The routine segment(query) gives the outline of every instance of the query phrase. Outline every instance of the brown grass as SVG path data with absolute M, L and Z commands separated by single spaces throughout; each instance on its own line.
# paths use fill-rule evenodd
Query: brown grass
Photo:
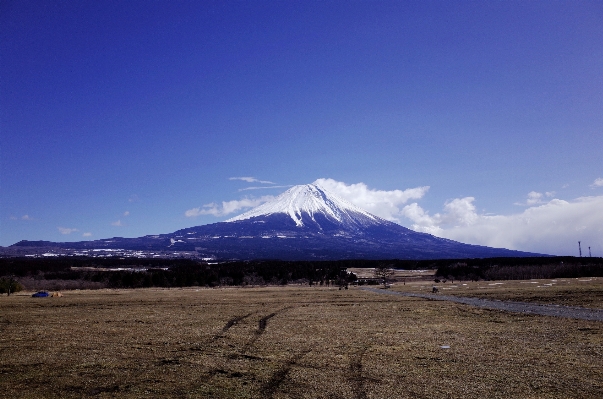
M 431 292 L 432 286 L 438 286 L 440 294 L 489 299 L 528 302 L 569 306 L 577 306 L 590 308 L 603 309 L 603 277 L 587 277 L 585 278 L 546 279 L 498 281 L 480 281 L 476 282 L 466 281 L 451 281 L 436 283 L 432 281 L 418 281 L 405 285 L 398 283 L 393 286 L 395 290 L 410 292 Z
M 64 298 L 32 298 L 23 294 L 0 298 L 0 397 L 44 397 L 51 398 L 112 397 L 127 398 L 152 397 L 189 398 L 428 398 L 598 398 L 603 396 L 603 323 L 490 311 L 452 303 L 374 294 L 354 288 L 347 290 L 311 287 L 240 289 L 104 290 L 63 292 Z M 412 283 L 394 289 L 411 289 Z

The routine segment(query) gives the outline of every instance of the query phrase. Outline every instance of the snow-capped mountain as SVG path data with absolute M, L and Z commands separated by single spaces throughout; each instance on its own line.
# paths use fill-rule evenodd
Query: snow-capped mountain
M 298 227 L 309 225 L 315 225 L 321 227 L 316 217 L 325 218 L 332 223 L 339 224 L 342 229 L 356 229 L 371 225 L 379 224 L 383 220 L 337 196 L 316 184 L 317 183 L 294 186 L 274 199 L 238 216 L 231 218 L 225 222 L 233 222 L 277 214 L 288 214 Z
M 533 256 L 537 254 L 465 244 L 416 232 L 373 215 L 313 183 L 293 187 L 272 200 L 224 222 L 187 228 L 168 234 L 153 235 L 136 238 L 119 238 L 71 243 L 57 243 L 37 241 L 22 241 L 13 245 L 20 247 L 53 247 L 81 249 L 120 249 L 146 251 L 186 251 L 196 253 L 198 257 L 220 259 L 332 260 L 341 259 L 423 259 Z

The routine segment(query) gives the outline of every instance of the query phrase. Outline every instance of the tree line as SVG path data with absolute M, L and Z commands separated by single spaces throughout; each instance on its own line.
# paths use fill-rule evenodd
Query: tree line
M 442 262 L 437 266 L 436 278 L 443 279 L 470 280 L 517 280 L 540 279 L 593 277 L 603 277 L 603 258 L 583 257 L 541 257 L 537 258 L 501 258 L 477 259 Z
M 302 283 L 314 285 L 346 284 L 357 279 L 354 275 L 345 271 L 349 267 L 370 267 L 374 261 L 344 261 L 304 262 L 271 260 L 222 262 L 213 264 L 186 259 L 90 258 L 64 257 L 66 258 L 10 258 L 0 259 L 0 276 L 12 276 L 16 279 L 37 286 L 44 286 L 41 281 L 78 281 L 79 285 L 54 283 L 58 287 L 62 286 L 88 288 L 135 288 L 144 287 L 229 286 L 282 285 L 292 283 Z
M 399 269 L 436 269 L 436 278 L 464 280 L 493 280 L 603 276 L 603 258 L 548 257 L 427 260 L 418 261 L 400 260 L 287 261 L 271 260 L 208 262 L 188 259 L 57 257 L 53 258 L 0 258 L 0 293 L 13 292 L 23 288 L 32 289 L 46 286 L 50 289 L 99 288 L 175 287 L 198 286 L 203 287 L 277 285 L 296 283 L 315 285 L 346 285 L 357 280 L 355 275 L 345 270 L 352 268 Z M 389 277 L 376 274 L 386 286 Z

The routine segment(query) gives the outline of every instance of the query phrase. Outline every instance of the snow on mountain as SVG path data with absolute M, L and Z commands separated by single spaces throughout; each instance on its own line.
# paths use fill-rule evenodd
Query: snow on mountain
M 184 251 L 202 259 L 266 259 L 299 260 L 380 259 L 454 259 L 484 257 L 527 256 L 539 255 L 498 248 L 491 248 L 461 243 L 410 230 L 397 224 L 380 218 L 340 198 L 315 182 L 311 184 L 295 186 L 272 200 L 224 222 L 185 228 L 172 233 L 132 238 L 115 237 L 111 239 L 64 243 L 56 243 L 44 241 L 22 241 L 11 246 L 16 248 L 33 247 L 32 253 L 45 253 L 50 248 L 67 248 L 71 250 L 142 251 L 149 256 L 155 256 L 159 253 L 173 255 Z
M 239 221 L 282 213 L 289 215 L 298 227 L 304 226 L 304 219 L 309 217 L 312 222 L 318 224 L 315 216 L 319 214 L 333 222 L 349 227 L 358 227 L 382 223 L 383 220 L 356 206 L 328 191 L 315 182 L 311 184 L 294 186 L 274 199 L 226 221 L 231 222 Z

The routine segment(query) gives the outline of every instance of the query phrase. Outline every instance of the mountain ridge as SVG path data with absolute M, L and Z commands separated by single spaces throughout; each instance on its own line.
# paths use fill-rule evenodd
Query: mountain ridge
M 39 246 L 81 249 L 125 249 L 141 251 L 186 251 L 196 254 L 201 258 L 232 259 L 330 260 L 345 259 L 430 259 L 541 256 L 545 255 L 461 243 L 415 231 L 373 215 L 328 191 L 316 183 L 294 186 L 270 201 L 226 221 L 181 229 L 169 234 L 148 235 L 136 238 L 115 238 L 68 243 L 57 243 L 45 241 L 22 241 L 12 246 L 18 247 Z

